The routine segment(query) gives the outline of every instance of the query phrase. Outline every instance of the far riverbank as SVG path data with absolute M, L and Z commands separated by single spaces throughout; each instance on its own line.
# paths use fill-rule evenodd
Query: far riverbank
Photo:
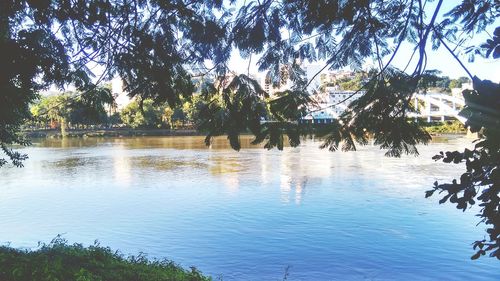
M 123 137 L 146 136 L 204 136 L 203 133 L 195 129 L 144 129 L 122 128 L 100 128 L 98 129 L 67 129 L 66 133 L 67 133 L 66 137 L 75 137 L 79 138 L 96 137 Z M 457 121 L 449 121 L 445 122 L 424 124 L 423 126 L 426 131 L 433 136 L 454 135 L 463 135 L 467 134 L 467 130 L 463 125 Z M 63 138 L 60 129 L 39 129 L 37 130 L 29 130 L 25 131 L 26 136 L 30 138 Z
M 79 137 L 83 138 L 88 137 L 120 137 L 143 136 L 197 136 L 202 135 L 199 131 L 192 129 L 178 129 L 174 130 L 168 129 L 142 129 L 120 128 L 110 128 L 106 129 L 75 129 L 67 130 L 67 137 Z M 61 138 L 62 136 L 60 129 L 50 129 L 48 130 L 35 130 L 25 131 L 26 136 L 30 138 Z

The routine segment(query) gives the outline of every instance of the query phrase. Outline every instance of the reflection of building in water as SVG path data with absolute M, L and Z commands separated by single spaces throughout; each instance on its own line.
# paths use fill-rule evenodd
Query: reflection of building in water
M 228 193 L 231 194 L 236 194 L 239 190 L 240 185 L 239 174 L 237 173 L 230 173 L 232 174 L 227 174 L 221 178 L 224 184 L 227 188 Z
M 333 164 L 335 160 L 335 154 L 324 150 L 317 149 L 317 144 L 312 150 L 306 142 L 304 148 L 286 149 L 282 152 L 280 159 L 280 197 L 282 202 L 287 203 L 293 202 L 300 205 L 305 198 L 307 190 L 316 185 L 323 179 L 330 178 L 332 174 L 338 172 L 333 169 Z
M 280 183 L 281 201 L 285 203 L 290 203 L 292 197 L 294 194 L 294 200 L 295 204 L 299 205 L 302 201 L 305 194 L 305 185 L 307 181 L 307 176 L 302 176 L 303 172 L 299 159 L 297 159 L 297 153 L 293 153 L 293 151 L 285 150 L 282 154 L 281 158 L 280 173 Z
M 305 193 L 305 189 L 307 182 L 307 177 L 306 177 L 302 179 L 304 180 L 298 181 L 296 182 L 295 187 L 295 202 L 297 205 L 301 204 L 303 198 L 302 198 Z
M 114 146 L 112 155 L 113 163 L 113 169 L 114 175 L 113 173 L 114 180 L 120 184 L 120 186 L 129 186 L 132 181 L 131 161 L 127 154 L 127 148 L 122 144 L 119 146 Z
M 268 153 L 260 153 L 260 162 L 261 178 L 262 186 L 264 186 L 270 182 L 272 174 L 270 170 L 270 168 L 273 163 L 271 163 L 272 159 L 272 154 L 270 157 L 270 152 L 266 152 Z
M 239 190 L 240 184 L 240 173 L 242 172 L 242 168 L 240 162 L 237 158 L 233 157 L 225 157 L 217 153 L 212 155 L 210 155 L 208 161 L 211 165 L 209 169 L 210 173 L 216 175 L 220 176 L 221 180 L 225 185 L 230 194 L 234 194 Z

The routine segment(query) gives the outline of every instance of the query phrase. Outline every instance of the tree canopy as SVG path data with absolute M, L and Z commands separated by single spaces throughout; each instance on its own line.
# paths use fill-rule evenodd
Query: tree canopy
M 418 155 L 416 144 L 429 142 L 430 137 L 418 124 L 411 121 L 408 114 L 414 111 L 410 98 L 425 76 L 428 49 L 444 48 L 463 66 L 458 53 L 498 58 L 500 54 L 500 27 L 495 30 L 492 38 L 479 45 L 469 45 L 468 37 L 484 32 L 496 23 L 500 10 L 500 4 L 493 0 L 461 0 L 450 11 L 442 11 L 443 0 L 437 0 L 432 8 L 428 8 L 430 1 L 412 0 L 395 1 L 375 0 L 331 1 L 279 0 L 233 1 L 181 0 L 171 1 L 149 0 L 6 0 L 0 2 L 0 47 L 2 51 L 0 75 L 0 147 L 14 164 L 21 165 L 26 156 L 12 150 L 8 145 L 29 143 L 19 132 L 23 122 L 30 117 L 29 104 L 38 97 L 38 92 L 51 86 L 64 87 L 71 84 L 85 97 L 91 94 L 98 84 L 117 75 L 123 79 L 125 90 L 141 102 L 150 99 L 156 104 L 166 103 L 173 107 L 190 98 L 195 88 L 193 77 L 211 77 L 200 85 L 205 105 L 199 115 L 201 128 L 207 133 L 207 144 L 213 136 L 227 135 L 233 149 L 240 149 L 239 134 L 246 130 L 255 135 L 255 142 L 266 142 L 266 148 L 282 147 L 287 135 L 292 147 L 300 144 L 300 134 L 320 133 L 302 127 L 295 121 L 303 115 L 310 101 L 307 90 L 310 83 L 301 67 L 302 62 L 322 61 L 325 69 L 361 68 L 366 61 L 375 61 L 379 68 L 355 93 L 363 89 L 366 93 L 323 132 L 325 139 L 323 147 L 332 150 L 355 150 L 357 144 L 366 144 L 369 136 L 392 157 L 405 153 Z M 467 106 L 470 125 L 480 129 L 488 126 L 490 132 L 499 128 L 498 101 L 499 86 L 482 81 L 464 67 L 464 71 L 473 80 L 476 91 L 466 94 L 466 100 L 474 103 Z M 271 98 L 249 75 L 237 74 L 230 82 L 222 83 L 232 72 L 228 64 L 232 50 L 238 50 L 245 59 L 257 56 L 259 70 L 265 71 L 273 84 L 280 84 L 285 76 L 293 85 Z M 491 181 L 471 181 L 472 188 L 488 187 L 493 190 L 495 207 L 486 213 L 490 224 L 498 221 L 498 171 L 498 159 L 492 156 L 497 146 L 478 147 L 478 154 L 487 153 L 496 160 L 485 160 Z M 405 69 L 397 69 L 391 65 L 403 43 L 410 43 L 414 51 Z M 498 231 L 490 238 L 498 250 Z M 476 95 L 483 96 L 492 95 L 492 99 L 475 99 Z M 483 101 L 490 112 L 482 112 Z M 487 139 L 497 140 L 488 132 Z M 500 257 L 497 249 L 490 254 Z M 0 159 L 0 165 L 7 163 L 7 159 Z

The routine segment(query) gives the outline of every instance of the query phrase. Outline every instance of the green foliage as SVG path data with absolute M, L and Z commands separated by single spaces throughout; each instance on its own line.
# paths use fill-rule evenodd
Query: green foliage
M 114 101 L 109 88 L 103 87 L 99 87 L 82 93 L 76 92 L 70 92 L 42 97 L 33 104 L 30 108 L 34 123 L 45 124 L 49 122 L 57 122 L 62 130 L 69 124 L 76 125 L 92 125 L 106 123 L 108 119 L 105 107 L 113 105 Z
M 335 84 L 338 85 L 341 90 L 356 91 L 362 88 L 364 83 L 369 80 L 368 79 L 370 74 L 363 71 L 359 71 L 355 74 L 354 78 L 343 78 L 338 80 Z
M 440 91 L 450 91 L 451 85 L 450 87 L 451 80 L 446 76 L 440 76 L 441 72 L 437 70 L 428 70 L 423 73 L 420 77 L 420 79 L 418 85 L 418 89 L 424 92 L 428 91 L 430 89 Z
M 205 100 L 203 99 L 202 95 L 197 94 L 192 96 L 191 100 L 187 102 L 185 102 L 182 109 L 186 116 L 187 120 L 188 120 L 193 123 L 197 123 L 200 118 L 200 113 L 206 104 Z
M 209 101 L 200 113 L 201 120 L 199 125 L 199 129 L 207 132 L 205 143 L 209 146 L 213 137 L 225 134 L 227 134 L 231 147 L 236 150 L 241 148 L 239 137 L 241 132 L 248 130 L 254 134 L 259 134 L 261 121 L 266 117 L 266 105 L 263 99 L 267 97 L 267 94 L 260 86 L 257 82 L 245 75 L 241 75 L 235 77 L 231 83 L 218 96 L 216 92 L 206 93 Z
M 481 138 L 477 140 L 473 150 L 466 149 L 462 152 L 457 151 L 447 152 L 441 152 L 433 158 L 437 160 L 441 160 L 446 163 L 466 163 L 466 171 L 461 175 L 459 181 L 455 180 L 451 183 L 440 184 L 436 182 L 432 190 L 427 191 L 426 198 L 432 195 L 437 191 L 445 194 L 438 203 L 444 203 L 448 201 L 464 211 L 470 206 L 479 202 L 480 210 L 478 215 L 488 228 L 486 231 L 488 235 L 488 239 L 479 240 L 474 243 L 474 249 L 478 251 L 471 258 L 476 259 L 488 253 L 492 257 L 500 258 L 500 135 L 500 84 L 484 81 L 474 78 L 474 90 L 467 90 L 463 92 L 466 101 L 466 105 L 460 114 L 468 118 L 467 124 L 472 132 L 480 132 Z
M 170 261 L 166 260 L 151 260 L 142 255 L 127 258 L 109 249 L 96 244 L 86 248 L 80 244 L 68 245 L 63 239 L 57 238 L 50 243 L 35 251 L 18 250 L 4 246 L 0 248 L 0 280 L 11 281 L 34 281 L 57 280 L 92 281 L 120 281 L 125 280 L 148 281 L 152 280 L 163 281 L 200 281 L 211 280 L 211 278 L 204 276 L 196 269 L 186 270 Z
M 457 88 L 461 88 L 463 83 L 469 83 L 472 81 L 469 78 L 465 77 L 460 77 L 457 79 L 452 79 L 450 82 L 449 87 L 450 89 Z
M 30 119 L 29 105 L 38 98 L 37 93 L 54 85 L 61 88 L 71 83 L 80 92 L 91 92 L 96 87 L 95 83 L 120 75 L 124 81 L 126 91 L 142 100 L 152 99 L 157 103 L 167 103 L 173 107 L 181 103 L 181 97 L 189 97 L 193 91 L 189 66 L 200 66 L 207 59 L 218 65 L 227 62 L 230 52 L 225 25 L 229 14 L 222 10 L 221 1 L 139 1 L 97 0 L 79 1 L 57 0 L 35 1 L 30 0 L 0 1 L 0 66 L 0 145 L 9 158 L 17 165 L 26 156 L 12 152 L 8 147 L 14 144 L 28 145 L 30 143 L 20 135 L 21 126 Z M 104 69 L 103 73 L 94 73 L 93 69 Z M 0 158 L 0 164 L 5 164 L 7 160 Z M 81 120 L 87 122 L 94 120 Z
M 155 106 L 153 100 L 148 99 L 142 102 L 142 109 L 140 102 L 134 100 L 129 104 L 120 112 L 120 116 L 124 124 L 132 128 L 153 128 L 161 126 L 162 122 L 162 116 L 164 112 L 164 109 L 158 106 Z
M 427 132 L 432 134 L 451 133 L 466 133 L 467 131 L 466 127 L 460 122 L 457 120 L 453 121 L 448 121 L 441 123 L 436 124 L 434 123 L 424 124 L 424 128 Z
M 260 70 L 267 71 L 274 85 L 287 77 L 294 83 L 293 91 L 305 91 L 307 84 L 302 81 L 298 62 L 325 60 L 329 69 L 339 69 L 349 66 L 357 70 L 369 59 L 379 60 L 380 72 L 385 72 L 404 40 L 414 44 L 417 63 L 411 77 L 419 81 L 425 71 L 426 45 L 430 40 L 434 48 L 438 48 L 444 39 L 454 41 L 460 32 L 455 25 L 462 24 L 469 37 L 494 23 L 498 12 L 498 4 L 493 0 L 476 1 L 464 0 L 442 17 L 438 17 L 443 0 L 439 0 L 431 17 L 420 2 L 414 0 L 402 1 L 306 1 L 302 0 L 284 1 L 246 1 L 242 4 L 234 1 L 136 1 L 100 0 L 78 1 L 59 0 L 41 1 L 20 0 L 16 1 L 2 1 L 0 5 L 0 47 L 2 51 L 1 96 L 0 141 L 5 145 L 26 142 L 17 134 L 21 124 L 29 119 L 28 105 L 37 98 L 35 93 L 52 85 L 61 86 L 72 83 L 79 92 L 91 92 L 96 86 L 92 83 L 119 75 L 124 81 L 125 91 L 139 100 L 152 100 L 157 104 L 167 104 L 174 109 L 191 98 L 194 88 L 191 76 L 207 70 L 206 75 L 213 70 L 215 78 L 222 77 L 229 72 L 227 65 L 233 48 L 237 48 L 243 56 L 248 57 L 253 53 L 261 54 L 258 64 Z M 92 79 L 95 73 L 88 67 L 93 64 L 101 65 L 104 72 L 102 76 Z M 246 122 L 236 122 L 230 131 L 243 131 L 248 129 Z M 355 89 L 360 83 L 347 83 L 344 88 Z M 385 66 L 381 63 L 386 55 L 392 55 Z M 209 60 L 214 67 L 208 70 L 203 64 Z M 97 121 L 84 118 L 79 121 L 87 123 Z M 221 132 L 229 131 L 220 127 Z
M 71 109 L 70 120 L 73 124 L 83 124 L 87 125 L 94 124 L 99 124 L 107 122 L 107 115 L 105 107 L 114 105 L 114 99 L 109 88 L 105 87 L 98 87 L 96 88 L 79 94 L 78 97 L 73 100 L 70 109 Z

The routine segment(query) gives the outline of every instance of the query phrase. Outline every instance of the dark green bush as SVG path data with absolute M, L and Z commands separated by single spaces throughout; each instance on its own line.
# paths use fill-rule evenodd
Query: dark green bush
M 463 124 L 456 120 L 452 121 L 450 121 L 435 123 L 431 123 L 423 124 L 424 128 L 428 133 L 435 134 L 459 133 L 465 133 L 468 131 L 467 130 Z
M 126 257 L 106 247 L 101 247 L 97 242 L 94 246 L 85 247 L 80 244 L 69 245 L 65 240 L 57 238 L 47 245 L 43 245 L 36 251 L 21 250 L 4 246 L 0 248 L 0 280 L 5 281 L 126 281 L 185 281 L 197 281 L 212 280 L 204 276 L 197 269 L 186 270 L 170 261 L 164 260 L 151 260 L 141 255 L 134 257 Z

